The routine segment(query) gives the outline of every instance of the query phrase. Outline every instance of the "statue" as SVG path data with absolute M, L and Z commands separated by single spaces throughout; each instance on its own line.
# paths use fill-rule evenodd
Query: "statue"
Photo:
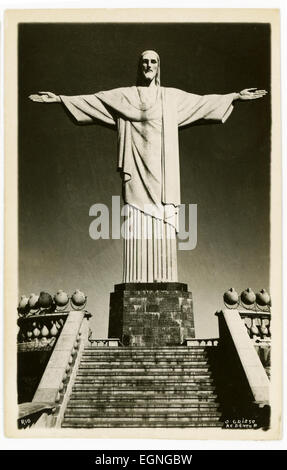
M 123 282 L 177 282 L 177 264 L 176 241 L 178 207 L 180 203 L 179 156 L 178 145 L 178 128 L 202 119 L 216 121 L 224 123 L 231 113 L 234 101 L 239 100 L 244 101 L 262 98 L 266 95 L 267 91 L 251 88 L 224 95 L 215 94 L 200 96 L 177 89 L 160 87 L 160 57 L 155 51 L 148 50 L 142 53 L 139 61 L 137 86 L 119 88 L 90 95 L 69 96 L 57 95 L 51 92 L 40 92 L 29 97 L 32 101 L 43 103 L 62 103 L 78 122 L 85 123 L 100 121 L 115 127 L 118 133 L 118 168 L 120 169 L 123 183 L 123 196 L 128 208 L 128 227 L 124 239 Z

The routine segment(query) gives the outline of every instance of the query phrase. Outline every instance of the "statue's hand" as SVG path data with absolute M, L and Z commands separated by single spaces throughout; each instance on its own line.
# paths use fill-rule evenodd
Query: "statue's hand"
M 264 97 L 267 93 L 267 91 L 265 90 L 259 90 L 256 88 L 250 88 L 242 90 L 239 94 L 238 99 L 243 101 L 246 100 L 252 100 Z
M 47 103 L 51 103 L 60 102 L 60 97 L 55 94 L 51 92 L 46 92 L 40 91 L 42 92 L 38 92 L 38 94 L 33 94 L 29 96 L 29 99 L 35 102 Z

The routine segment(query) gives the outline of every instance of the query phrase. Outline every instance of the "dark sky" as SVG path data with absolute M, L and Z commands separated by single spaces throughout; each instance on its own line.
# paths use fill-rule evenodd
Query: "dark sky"
M 89 236 L 89 207 L 97 202 L 111 206 L 112 195 L 121 195 L 121 181 L 116 169 L 117 136 L 115 131 L 100 125 L 79 126 L 74 123 L 59 104 L 46 105 L 30 102 L 28 95 L 43 89 L 67 95 L 84 94 L 135 84 L 138 54 L 146 49 L 155 49 L 161 56 L 161 84 L 199 94 L 228 93 L 251 87 L 270 89 L 270 32 L 268 24 L 20 24 L 19 33 L 19 266 L 20 295 L 45 290 L 53 294 L 60 288 L 72 293 L 78 287 L 88 295 L 88 309 L 94 314 L 93 323 L 94 337 L 107 336 L 109 297 L 115 283 L 121 283 L 122 267 L 122 240 L 92 240 Z M 179 280 L 187 283 L 194 296 L 195 324 L 197 336 L 217 335 L 217 323 L 214 312 L 222 306 L 222 293 L 233 285 L 239 292 L 248 286 L 256 290 L 269 287 L 269 202 L 270 178 L 270 94 L 262 100 L 236 103 L 233 113 L 225 124 L 194 126 L 180 131 L 181 192 L 183 203 L 198 204 L 198 242 L 195 250 L 178 252 Z

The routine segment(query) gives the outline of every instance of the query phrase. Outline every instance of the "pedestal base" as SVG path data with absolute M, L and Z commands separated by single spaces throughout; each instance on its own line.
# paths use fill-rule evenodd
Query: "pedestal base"
M 119 337 L 125 346 L 146 346 L 151 347 L 155 346 L 180 345 L 187 337 L 194 337 L 194 328 L 192 294 L 187 289 L 187 284 L 170 282 L 166 283 L 128 283 L 115 285 L 115 292 L 111 293 L 110 300 L 109 331 L 108 338 Z

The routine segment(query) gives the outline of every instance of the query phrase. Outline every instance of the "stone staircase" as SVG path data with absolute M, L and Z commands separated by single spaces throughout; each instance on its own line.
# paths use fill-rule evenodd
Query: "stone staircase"
M 192 427 L 221 427 L 221 414 L 208 358 L 210 351 L 217 346 L 188 346 L 177 347 L 85 347 L 62 423 L 63 428 L 150 427 L 175 427 L 179 428 Z

